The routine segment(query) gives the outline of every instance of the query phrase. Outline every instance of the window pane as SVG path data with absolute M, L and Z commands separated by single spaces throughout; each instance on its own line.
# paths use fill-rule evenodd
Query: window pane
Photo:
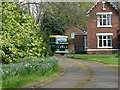
M 107 25 L 111 25 L 111 15 L 107 15 Z
M 99 15 L 100 18 L 102 18 L 102 15 Z
M 103 19 L 103 25 L 106 25 L 106 19 Z
M 102 47 L 102 40 L 99 40 L 99 47 Z
M 103 46 L 106 46 L 106 40 L 103 41 Z
M 103 15 L 103 18 L 106 18 L 106 15 Z
M 107 25 L 110 25 L 110 21 L 111 20 L 107 19 Z
M 111 44 L 111 40 L 108 40 L 108 45 L 110 48 Z
M 99 36 L 99 39 L 102 39 L 102 36 Z
M 112 15 L 107 15 L 107 18 L 110 19 L 110 16 Z
M 109 25 L 111 25 L 111 19 L 109 19 Z
M 76 32 L 72 32 L 71 34 L 71 38 L 74 38 L 76 34 Z
M 106 36 L 103 36 L 103 39 L 106 39 Z
M 111 36 L 108 36 L 108 39 L 111 39 Z
M 102 19 L 100 19 L 100 25 L 102 25 Z

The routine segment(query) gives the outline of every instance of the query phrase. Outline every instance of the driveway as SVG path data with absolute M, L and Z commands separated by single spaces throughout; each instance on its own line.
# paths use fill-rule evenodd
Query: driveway
M 66 67 L 67 69 L 66 73 L 58 79 L 54 81 L 53 82 L 48 84 L 41 88 L 118 88 L 118 74 L 114 69 L 103 64 L 96 63 L 92 62 L 90 62 L 79 60 L 68 58 L 65 56 L 56 55 L 57 56 L 55 57 L 59 59 L 59 63 L 62 67 Z

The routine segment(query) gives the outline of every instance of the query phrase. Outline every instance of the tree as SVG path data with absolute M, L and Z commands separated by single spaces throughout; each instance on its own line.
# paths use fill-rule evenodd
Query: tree
M 63 2 L 65 3 L 44 3 L 47 4 L 47 8 L 45 9 L 43 13 L 44 13 L 43 18 L 42 16 L 41 27 L 44 32 L 45 30 L 48 31 L 48 35 L 53 34 L 64 34 L 64 32 L 66 29 L 67 28 L 72 25 L 86 25 L 86 14 L 88 6 L 88 5 L 91 6 L 95 3 L 76 3 L 78 2 L 74 3 L 66 2 L 67 3 Z
M 44 46 L 43 38 L 42 34 L 40 37 L 39 33 L 40 27 L 38 24 L 34 25 L 34 19 L 33 15 L 27 15 L 23 13 L 24 11 L 20 9 L 20 5 L 19 7 L 18 3 L 3 2 L 2 5 L 2 23 L 2 29 L 1 34 L 2 40 L 2 44 L 1 56 L 3 60 L 3 63 L 8 63 L 16 61 L 21 58 L 28 57 L 37 57 L 44 56 L 45 54 L 44 50 L 47 49 Z

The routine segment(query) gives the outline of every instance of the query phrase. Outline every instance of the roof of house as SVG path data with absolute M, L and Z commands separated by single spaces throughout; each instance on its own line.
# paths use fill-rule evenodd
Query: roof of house
M 116 10 L 118 10 L 118 0 L 106 0 L 104 1 L 108 1 L 106 2 L 108 3 Z M 90 10 L 87 10 L 87 14 L 91 13 L 90 12 L 99 2 L 103 1 L 105 0 L 99 0 L 94 4 L 94 6 L 88 9 Z
M 87 30 L 87 26 L 80 25 L 82 26 L 76 26 L 76 27 L 81 29 L 82 30 L 86 32 Z

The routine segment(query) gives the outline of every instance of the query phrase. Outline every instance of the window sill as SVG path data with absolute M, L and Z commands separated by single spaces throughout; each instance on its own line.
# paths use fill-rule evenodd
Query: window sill
M 96 47 L 99 48 L 114 48 L 112 47 Z
M 112 25 L 108 25 L 110 26 L 96 26 L 99 27 L 112 27 Z

